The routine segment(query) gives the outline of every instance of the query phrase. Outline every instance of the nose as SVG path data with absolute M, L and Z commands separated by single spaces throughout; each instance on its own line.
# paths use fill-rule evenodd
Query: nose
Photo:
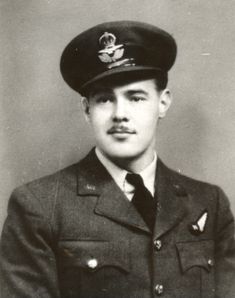
M 123 122 L 121 121 L 127 122 L 129 120 L 127 114 L 127 109 L 125 101 L 122 99 L 117 98 L 117 100 L 115 102 L 113 113 L 113 121 L 116 122 Z

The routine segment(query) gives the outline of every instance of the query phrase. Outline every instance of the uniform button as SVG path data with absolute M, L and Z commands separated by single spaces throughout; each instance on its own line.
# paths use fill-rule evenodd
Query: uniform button
M 214 263 L 212 259 L 208 259 L 208 265 L 211 267 L 213 267 Z
M 163 289 L 164 291 L 163 285 L 159 284 L 158 283 L 155 287 L 155 293 L 159 296 L 163 294 Z
M 155 239 L 154 242 L 154 248 L 158 251 L 161 249 L 162 245 L 162 241 L 158 239 Z
M 95 259 L 91 259 L 87 261 L 87 264 L 90 269 L 95 269 L 97 267 L 98 263 L 97 259 L 93 258 Z

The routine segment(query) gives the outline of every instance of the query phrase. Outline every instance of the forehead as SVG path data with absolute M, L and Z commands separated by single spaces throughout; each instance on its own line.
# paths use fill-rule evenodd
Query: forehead
M 120 93 L 136 92 L 149 94 L 153 92 L 157 92 L 157 90 L 156 83 L 154 79 L 149 79 L 145 80 L 141 80 L 129 82 L 128 83 L 122 82 L 119 83 L 115 82 L 115 84 L 105 84 L 105 82 L 99 83 L 96 84 L 90 91 L 90 95 L 93 96 L 98 94 L 111 93 L 117 94 Z

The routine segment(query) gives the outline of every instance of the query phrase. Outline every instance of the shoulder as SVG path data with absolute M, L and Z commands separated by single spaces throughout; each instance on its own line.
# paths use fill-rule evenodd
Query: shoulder
M 76 173 L 78 166 L 78 164 L 74 164 L 67 167 L 56 172 L 39 178 L 29 182 L 16 188 L 15 191 L 18 192 L 30 191 L 33 193 L 40 193 L 41 195 L 50 193 L 58 184 L 64 184 L 66 187 L 66 184 L 72 183 L 75 181 L 76 177 Z
M 213 224 L 218 235 L 222 234 L 225 229 L 230 236 L 234 234 L 234 217 L 231 208 L 230 202 L 228 198 L 222 189 L 217 185 L 206 182 L 189 177 L 169 168 L 162 164 L 168 185 L 172 185 L 171 186 L 177 197 L 181 197 L 184 199 L 180 202 L 185 203 L 190 215 L 194 218 L 198 218 L 205 212 L 209 212 L 210 220 Z
M 9 201 L 8 209 L 11 209 L 12 205 L 17 206 L 22 206 L 22 210 L 35 210 L 33 209 L 41 210 L 47 214 L 51 211 L 53 212 L 58 200 L 66 198 L 70 193 L 74 198 L 77 194 L 77 187 L 78 176 L 84 176 L 87 170 L 94 162 L 93 160 L 94 150 L 93 150 L 86 156 L 80 160 L 76 163 L 62 169 L 54 173 L 50 174 L 29 182 L 16 188 L 12 193 L 11 197 Z
M 161 167 L 163 167 L 163 171 L 168 180 L 176 189 L 177 192 L 186 193 L 196 200 L 204 202 L 206 201 L 211 203 L 220 205 L 221 204 L 227 207 L 229 207 L 230 204 L 228 199 L 221 187 L 217 185 L 190 177 L 174 170 L 168 167 L 160 161 Z
M 20 209 L 25 212 L 32 211 L 42 212 L 46 214 L 53 210 L 59 193 L 63 192 L 65 193 L 69 191 L 76 192 L 76 175 L 78 164 L 74 164 L 56 172 L 37 179 L 29 182 L 14 189 L 11 195 L 9 202 L 8 209 L 11 209 L 12 207 Z

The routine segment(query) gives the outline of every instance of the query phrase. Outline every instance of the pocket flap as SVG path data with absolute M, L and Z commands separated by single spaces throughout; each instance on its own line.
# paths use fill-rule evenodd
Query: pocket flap
M 180 242 L 176 244 L 179 255 L 180 262 L 183 273 L 190 269 L 191 268 L 196 266 L 201 267 L 210 272 L 210 271 L 214 264 L 214 241 L 212 240 L 201 240 L 203 241 L 185 242 Z
M 118 243 L 113 242 L 92 240 L 78 240 L 70 241 L 64 240 L 59 242 L 59 252 L 60 258 L 64 266 L 69 267 L 80 267 L 86 269 L 90 271 L 96 271 L 103 267 L 108 266 L 115 267 L 128 273 L 130 269 L 130 263 L 128 251 L 129 251 L 128 243 L 124 241 L 116 242 Z

